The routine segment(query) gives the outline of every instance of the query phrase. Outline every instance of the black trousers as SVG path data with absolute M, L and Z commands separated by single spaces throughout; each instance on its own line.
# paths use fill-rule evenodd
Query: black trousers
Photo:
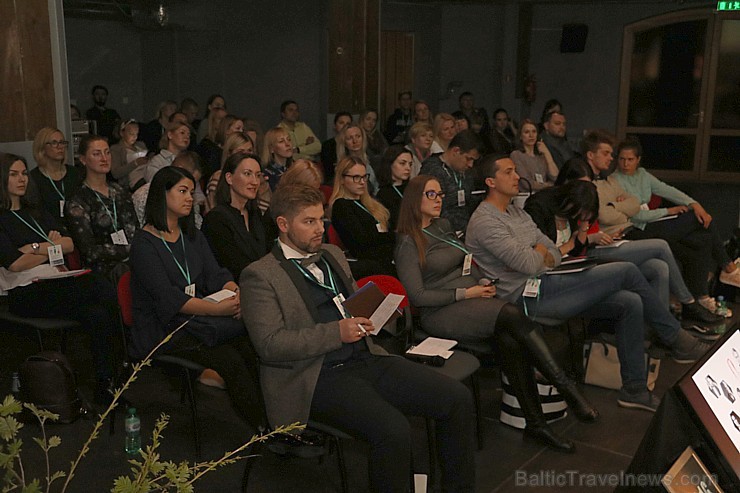
M 78 277 L 48 280 L 12 289 L 9 293 L 9 308 L 12 313 L 25 317 L 43 317 L 71 319 L 76 321 L 91 335 L 91 350 L 97 381 L 111 379 L 113 372 L 113 336 L 115 329 L 117 302 L 116 293 L 112 284 L 101 276 L 91 273 Z
M 628 232 L 626 238 L 632 240 L 651 238 L 658 238 L 666 240 L 669 244 L 674 255 L 683 267 L 686 285 L 695 297 L 705 296 L 708 292 L 707 277 L 715 262 L 720 268 L 730 262 L 717 229 L 713 222 L 707 229 L 700 223 L 693 212 L 689 211 L 674 219 L 649 223 L 643 231 L 635 228 Z
M 201 327 L 211 325 L 214 331 L 231 334 L 238 333 L 243 334 L 212 346 L 207 345 L 192 334 L 181 330 L 175 339 L 165 349 L 166 353 L 185 358 L 215 370 L 224 380 L 229 397 L 236 411 L 256 432 L 267 427 L 267 421 L 259 381 L 257 357 L 241 321 L 228 317 L 217 317 L 197 316 L 192 320 Z M 178 316 L 179 324 L 188 317 Z
M 369 462 L 371 491 L 404 493 L 408 490 L 411 465 L 411 447 L 410 426 L 406 414 L 434 418 L 443 472 L 443 487 L 445 492 L 473 492 L 475 485 L 475 475 L 473 415 L 474 409 L 470 392 L 462 383 L 439 374 L 421 365 L 396 356 L 384 357 L 365 355 L 332 368 L 323 368 L 316 385 L 311 406 L 311 418 L 329 424 L 369 443 L 371 448 Z

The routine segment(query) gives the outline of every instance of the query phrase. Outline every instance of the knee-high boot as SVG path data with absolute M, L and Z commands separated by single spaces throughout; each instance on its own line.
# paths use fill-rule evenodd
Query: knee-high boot
M 496 322 L 496 331 L 505 331 L 525 348 L 535 365 L 550 383 L 556 387 L 578 419 L 585 422 L 592 422 L 598 419 L 599 413 L 581 392 L 575 382 L 568 377 L 556 361 L 545 341 L 539 325 L 526 318 L 515 305 L 505 305 Z
M 563 452 L 572 453 L 576 450 L 573 442 L 556 434 L 546 422 L 541 406 L 533 370 L 526 353 L 518 342 L 504 331 L 499 331 L 495 337 L 498 356 L 503 371 L 506 375 L 518 400 L 526 422 L 524 433 L 525 439 L 538 442 Z

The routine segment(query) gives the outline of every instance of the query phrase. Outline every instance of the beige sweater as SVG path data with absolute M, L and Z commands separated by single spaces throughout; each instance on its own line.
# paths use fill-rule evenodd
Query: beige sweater
M 640 211 L 640 202 L 638 198 L 627 193 L 613 176 L 609 176 L 606 180 L 598 180 L 594 182 L 597 188 L 599 199 L 599 214 L 598 218 L 601 230 L 609 234 L 613 234 L 623 229 L 632 225 L 629 218 Z M 617 200 L 621 196 L 626 198 L 623 200 Z

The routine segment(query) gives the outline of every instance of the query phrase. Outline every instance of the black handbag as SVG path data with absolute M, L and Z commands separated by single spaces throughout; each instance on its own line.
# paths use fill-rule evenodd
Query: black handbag
M 59 415 L 58 423 L 73 423 L 83 412 L 82 402 L 79 396 L 73 370 L 68 360 L 62 353 L 55 351 L 43 351 L 26 359 L 20 368 L 21 390 L 21 397 L 24 402 L 32 403 L 39 408 Z

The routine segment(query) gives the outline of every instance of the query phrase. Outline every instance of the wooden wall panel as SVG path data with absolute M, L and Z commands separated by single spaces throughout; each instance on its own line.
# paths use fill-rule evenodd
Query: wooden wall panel
M 344 110 L 358 112 L 367 107 L 377 105 L 379 82 L 378 77 L 380 0 L 329 0 L 329 103 L 328 108 L 330 113 Z
M 380 108 L 383 121 L 397 108 L 397 97 L 399 92 L 413 90 L 414 54 L 414 37 L 413 33 L 393 31 L 382 31 L 381 36 L 381 76 Z
M 7 142 L 32 140 L 36 132 L 44 126 L 55 126 L 56 117 L 48 6 L 47 0 L 8 0 L 0 2 L 0 31 L 2 38 L 0 57 L 2 61 L 0 87 L 0 112 L 7 117 L 7 123 L 0 126 L 0 141 Z
M 21 52 L 18 34 L 18 21 L 16 15 L 14 2 L 2 1 L 0 5 L 0 34 L 1 38 L 0 45 L 0 114 L 3 122 L 0 126 L 0 142 L 11 142 L 24 140 L 24 131 L 25 123 L 21 69 Z

